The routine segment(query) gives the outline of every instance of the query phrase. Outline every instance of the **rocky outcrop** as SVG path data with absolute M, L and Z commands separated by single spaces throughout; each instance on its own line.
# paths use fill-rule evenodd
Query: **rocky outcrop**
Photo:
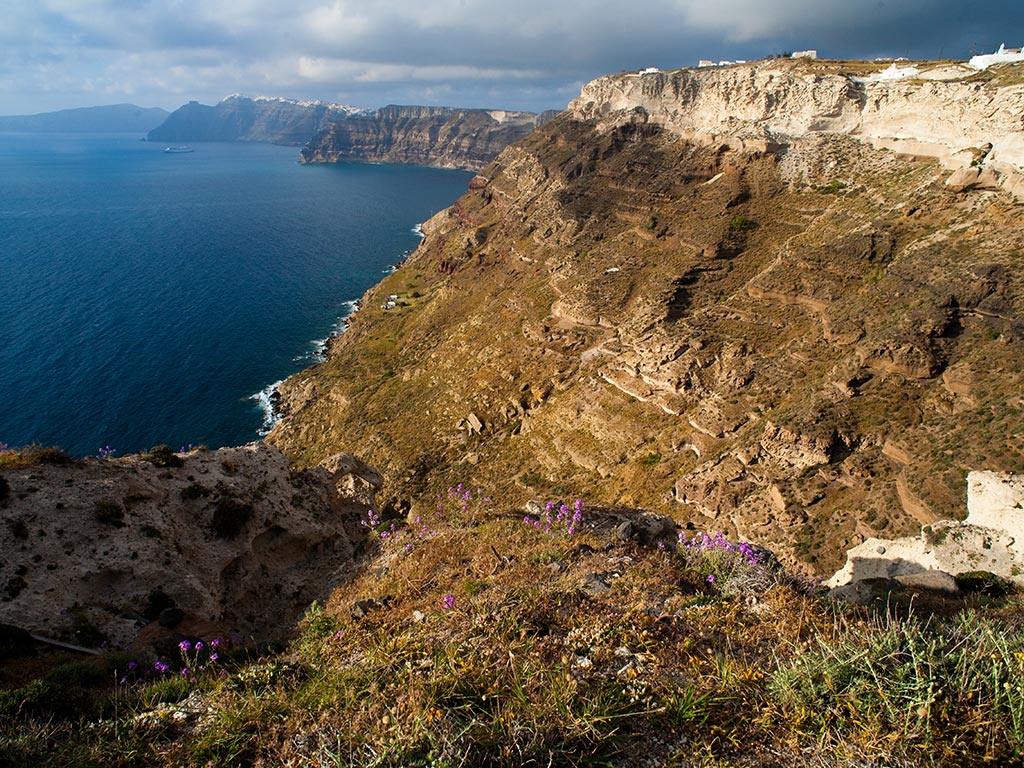
M 969 473 L 967 480 L 967 520 L 944 520 L 924 527 L 919 536 L 890 539 L 871 538 L 849 550 L 846 564 L 826 583 L 836 598 L 860 599 L 866 590 L 859 585 L 863 582 L 894 582 L 904 586 L 951 592 L 957 592 L 955 576 L 973 573 L 990 574 L 1024 588 L 1024 477 L 984 471 Z
M 412 106 L 388 106 L 377 110 L 334 122 L 315 136 L 301 152 L 300 161 L 306 163 L 350 161 L 381 162 L 478 170 L 493 160 L 505 147 L 523 137 L 554 115 L 496 110 L 464 109 Z
M 59 465 L 42 464 L 0 470 L 7 491 L 0 508 L 0 622 L 81 644 L 105 639 L 123 644 L 131 643 L 146 624 L 175 626 L 185 617 L 219 633 L 235 632 L 265 640 L 286 637 L 306 607 L 352 575 L 360 517 L 372 504 L 381 481 L 377 472 L 348 454 L 331 457 L 323 466 L 293 472 L 281 451 L 258 442 L 241 447 L 216 450 L 108 460 L 91 459 Z M 172 608 L 181 610 L 165 624 L 160 611 Z
M 191 101 L 169 115 L 163 123 L 149 132 L 147 139 L 154 142 L 181 143 L 208 141 L 230 142 L 239 141 L 264 142 L 287 145 L 301 145 L 334 121 L 343 119 L 359 110 L 352 107 L 317 101 L 308 102 L 277 98 L 231 95 L 212 107 Z
M 873 79 L 808 60 L 770 60 L 745 66 L 716 67 L 641 74 L 623 74 L 604 77 L 587 84 L 569 108 L 577 118 L 599 120 L 606 131 L 623 120 L 642 118 L 692 142 L 763 150 L 784 147 L 815 134 L 842 134 L 903 154 L 936 158 L 953 171 L 952 185 L 961 189 L 977 184 L 981 175 L 1024 200 L 1024 90 L 1019 83 L 1002 87 L 996 82 L 980 80 L 972 70 L 922 67 L 912 79 Z

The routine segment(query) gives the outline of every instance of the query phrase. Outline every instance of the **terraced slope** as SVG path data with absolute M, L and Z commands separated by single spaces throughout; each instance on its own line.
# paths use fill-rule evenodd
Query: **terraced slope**
M 950 184 L 950 154 L 938 160 L 877 148 L 846 130 L 813 128 L 792 136 L 757 122 L 704 133 L 676 126 L 630 100 L 580 104 L 505 151 L 473 180 L 466 195 L 427 224 L 425 241 L 404 266 L 368 293 L 348 332 L 333 340 L 328 361 L 289 380 L 280 390 L 284 420 L 268 438 L 304 465 L 345 447 L 361 446 L 361 457 L 382 470 L 395 509 L 429 506 L 428 490 L 458 479 L 518 502 L 545 493 L 576 494 L 597 502 L 651 507 L 702 529 L 722 529 L 763 544 L 823 575 L 841 564 L 846 548 L 871 535 L 909 532 L 938 517 L 962 517 L 964 477 L 968 469 L 1014 470 L 1024 453 L 1022 295 L 1018 278 L 1024 244 L 1024 219 L 1005 183 Z M 662 113 L 680 115 L 687 90 L 661 90 Z M 989 87 L 1002 100 L 1014 86 L 963 84 L 965 94 Z M 984 175 L 988 148 L 981 144 L 970 166 Z M 798 72 L 799 79 L 845 76 Z

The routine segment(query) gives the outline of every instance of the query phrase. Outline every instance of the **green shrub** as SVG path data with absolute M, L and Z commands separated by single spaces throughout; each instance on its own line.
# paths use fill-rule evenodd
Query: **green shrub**
M 22 468 L 36 466 L 41 464 L 60 465 L 71 465 L 76 463 L 75 459 L 57 447 L 46 447 L 36 444 L 0 452 L 0 467 Z
M 756 223 L 747 218 L 741 214 L 734 216 L 730 223 L 730 229 L 732 233 L 737 234 L 745 233 L 752 230 L 756 227 Z
M 146 453 L 142 454 L 141 458 L 159 467 L 182 467 L 184 464 L 184 460 L 174 452 L 169 445 L 163 444 L 154 446 Z

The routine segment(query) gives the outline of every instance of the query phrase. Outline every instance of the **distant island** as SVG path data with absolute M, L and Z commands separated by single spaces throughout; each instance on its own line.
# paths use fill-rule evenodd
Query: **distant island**
M 0 116 L 0 131 L 37 133 L 46 132 L 90 133 L 117 132 L 130 132 L 145 133 L 164 122 L 170 113 L 162 108 L 146 108 L 131 104 L 112 105 L 78 108 L 28 115 Z
M 251 97 L 234 94 L 211 106 L 191 101 L 169 115 L 164 123 L 149 132 L 148 141 L 175 144 L 206 141 L 231 142 L 264 142 L 302 147 L 300 161 L 306 163 L 349 161 L 382 162 L 479 170 L 497 156 L 506 146 L 522 138 L 556 114 L 442 107 L 392 106 L 369 110 L 321 101 L 300 101 L 277 97 Z
M 255 97 L 233 94 L 212 106 L 190 101 L 166 117 L 162 124 L 153 127 L 146 138 L 150 141 L 165 143 L 181 143 L 203 141 L 248 141 L 300 146 L 305 144 L 319 131 L 351 114 L 360 112 L 358 108 L 321 101 L 300 101 L 284 98 L 259 96 Z

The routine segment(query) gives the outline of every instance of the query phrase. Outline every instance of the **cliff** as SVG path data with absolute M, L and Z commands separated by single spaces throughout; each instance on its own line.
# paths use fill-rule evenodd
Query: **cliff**
M 159 108 L 145 108 L 130 104 L 113 105 L 72 109 L 30 115 L 10 116 L 0 116 L 0 131 L 21 132 L 55 132 L 78 133 L 105 132 L 146 132 L 161 124 L 170 115 L 166 110 Z
M 783 147 L 821 134 L 853 136 L 874 146 L 909 155 L 936 158 L 948 169 L 975 168 L 974 181 L 983 173 L 985 182 L 998 183 L 1020 198 L 1024 198 L 1024 86 L 1019 81 L 1018 65 L 1005 65 L 996 72 L 980 73 L 963 66 L 949 64 L 891 69 L 884 78 L 870 64 L 838 71 L 832 63 L 780 60 L 751 65 L 601 77 L 585 86 L 568 108 L 578 120 L 610 118 L 606 130 L 631 109 L 643 110 L 647 120 L 689 141 L 705 145 L 728 143 L 764 148 Z
M 323 102 L 303 102 L 289 99 L 233 95 L 227 97 L 213 107 L 191 101 L 174 112 L 160 125 L 149 132 L 147 139 L 154 142 L 181 143 L 204 141 L 251 141 L 290 145 L 302 145 L 324 127 L 357 111 L 351 107 Z
M 478 170 L 491 161 L 507 146 L 523 137 L 552 117 L 552 113 L 538 114 L 508 111 L 411 106 L 389 106 L 364 114 L 355 115 L 333 123 L 315 136 L 301 152 L 300 159 L 304 163 L 345 161 L 349 160 L 396 163 Z
M 162 636 L 156 620 L 163 608 L 180 608 L 182 623 L 161 621 L 166 626 L 209 636 L 234 632 L 261 640 L 288 637 L 305 607 L 354 574 L 354 543 L 360 538 L 359 517 L 371 508 L 379 478 L 374 471 L 347 455 L 337 456 L 320 468 L 291 472 L 282 452 L 260 443 L 248 446 L 174 454 L 168 450 L 113 460 L 71 460 L 51 452 L 20 458 L 17 452 L 0 455 L 0 622 L 88 647 L 103 641 L 139 647 Z
M 333 340 L 328 361 L 289 380 L 280 390 L 284 418 L 268 439 L 302 463 L 315 462 L 344 445 L 364 445 L 364 458 L 382 469 L 391 508 L 425 510 L 430 488 L 459 480 L 484 487 L 514 504 L 549 492 L 659 510 L 699 529 L 722 529 L 771 546 L 787 560 L 825 577 L 843 562 L 846 549 L 870 537 L 908 534 L 937 519 L 962 516 L 961 490 L 967 469 L 1011 471 L 1024 460 L 1024 405 L 1019 396 L 1024 368 L 1024 298 L 1017 280 L 1024 226 L 1015 203 L 1022 137 L 1020 65 L 971 74 L 948 64 L 924 66 L 926 78 L 878 81 L 882 64 L 780 61 L 725 68 L 607 77 L 588 84 L 569 110 L 505 151 L 473 180 L 467 195 L 425 225 L 426 239 L 403 267 L 367 294 L 348 332 Z

